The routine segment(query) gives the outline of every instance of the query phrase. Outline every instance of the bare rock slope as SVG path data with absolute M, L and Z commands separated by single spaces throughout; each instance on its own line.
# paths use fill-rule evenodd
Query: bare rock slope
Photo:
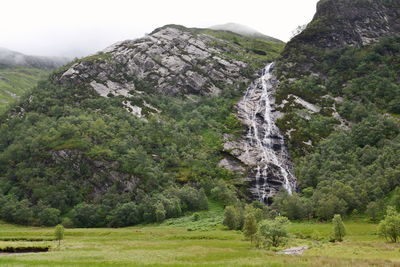
M 140 91 L 159 93 L 166 95 L 196 94 L 201 95 L 217 95 L 224 86 L 247 80 L 243 73 L 249 65 L 244 62 L 234 59 L 228 55 L 242 52 L 239 46 L 234 47 L 226 45 L 226 41 L 175 26 L 167 26 L 158 29 L 143 38 L 116 43 L 95 55 L 79 61 L 71 66 L 59 76 L 60 83 L 75 83 L 84 84 L 93 89 L 102 96 L 122 95 L 127 96 L 129 92 Z

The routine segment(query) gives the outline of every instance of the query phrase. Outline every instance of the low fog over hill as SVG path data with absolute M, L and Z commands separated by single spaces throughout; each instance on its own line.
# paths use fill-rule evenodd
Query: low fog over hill
M 224 24 L 216 25 L 209 27 L 210 29 L 219 30 L 229 31 L 246 36 L 248 36 L 260 38 L 267 40 L 274 41 L 280 41 L 281 43 L 281 40 L 271 37 L 261 33 L 254 29 L 247 26 L 235 23 L 228 23 Z
M 33 56 L 27 55 L 17 52 L 4 48 L 0 48 L 0 65 L 4 67 L 21 66 L 26 67 L 30 67 L 49 70 L 57 68 L 69 62 L 70 60 L 69 58 L 61 57 L 53 57 Z

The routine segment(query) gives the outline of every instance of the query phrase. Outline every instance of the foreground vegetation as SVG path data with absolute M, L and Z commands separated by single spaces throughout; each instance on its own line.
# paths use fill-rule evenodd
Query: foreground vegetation
M 332 223 L 292 223 L 288 225 L 288 230 L 291 237 L 285 247 L 309 246 L 302 256 L 289 256 L 266 250 L 254 248 L 249 241 L 245 240 L 241 231 L 229 231 L 219 224 L 214 225 L 213 219 L 215 214 L 220 213 L 219 207 L 214 207 L 211 212 L 199 212 L 197 221 L 193 220 L 193 215 L 180 218 L 167 220 L 163 224 L 112 229 L 108 228 L 84 229 L 65 229 L 65 238 L 58 249 L 58 241 L 49 241 L 54 235 L 54 228 L 23 227 L 1 223 L 0 239 L 14 237 L 41 238 L 48 241 L 30 242 L 26 241 L 0 241 L 0 247 L 9 246 L 51 246 L 51 252 L 23 254 L 0 254 L 0 265 L 13 266 L 103 266 L 112 264 L 116 266 L 141 266 L 145 265 L 154 266 L 184 266 L 188 265 L 201 266 L 320 266 L 393 266 L 400 264 L 399 245 L 387 243 L 377 235 L 377 225 L 357 220 L 345 221 L 347 232 L 344 242 L 331 244 L 328 240 L 332 232 Z M 280 247 L 277 251 L 284 249 Z

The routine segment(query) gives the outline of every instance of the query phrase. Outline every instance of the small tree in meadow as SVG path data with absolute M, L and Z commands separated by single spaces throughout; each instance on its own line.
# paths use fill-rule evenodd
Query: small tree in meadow
M 366 212 L 366 213 L 369 217 L 371 221 L 375 222 L 378 221 L 378 216 L 379 218 L 381 208 L 379 204 L 376 202 L 370 202 L 367 207 Z
M 251 243 L 253 242 L 254 237 L 257 232 L 257 222 L 255 217 L 252 213 L 248 213 L 245 217 L 243 229 L 243 232 L 246 238 L 250 239 Z
M 333 235 L 335 241 L 337 241 L 341 242 L 346 234 L 346 230 L 342 220 L 341 215 L 337 214 L 335 214 L 333 220 L 332 219 L 333 225 Z
M 231 230 L 237 230 L 240 224 L 240 220 L 238 212 L 234 206 L 227 206 L 225 209 L 224 213 L 224 217 L 223 224 L 229 228 Z
M 58 246 L 60 246 L 60 241 L 64 239 L 64 227 L 60 224 L 55 227 L 55 239 L 59 241 Z
M 277 247 L 284 244 L 288 235 L 288 232 L 286 227 L 289 223 L 289 220 L 285 217 L 279 216 L 272 220 L 265 220 L 261 221 L 258 225 L 258 230 L 255 236 L 255 243 L 256 247 L 261 248 Z
M 395 243 L 399 241 L 400 237 L 400 214 L 396 211 L 394 207 L 390 206 L 389 206 L 384 220 L 383 220 L 379 223 L 378 230 L 379 234 L 385 238 L 387 240 Z

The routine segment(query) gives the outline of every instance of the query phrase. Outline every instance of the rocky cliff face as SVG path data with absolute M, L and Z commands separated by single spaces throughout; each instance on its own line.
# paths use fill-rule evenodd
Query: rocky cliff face
M 334 1 L 330 0 L 321 0 L 317 6 L 317 12 L 311 24 L 312 28 L 310 28 L 302 35 L 300 35 L 297 41 L 302 40 L 307 41 L 309 37 L 315 45 L 326 48 L 333 48 L 342 47 L 347 45 L 360 46 L 367 45 L 376 42 L 382 37 L 394 34 L 400 31 L 400 1 L 396 0 L 387 1 L 383 0 L 338 0 Z M 312 33 L 315 28 L 316 32 Z
M 277 75 L 280 83 L 277 93 L 278 110 L 285 113 L 284 117 L 278 122 L 280 128 L 284 131 L 292 149 L 297 151 L 298 156 L 303 155 L 311 150 L 322 139 L 335 129 L 348 129 L 352 122 L 340 115 L 340 108 L 343 104 L 345 87 L 351 86 L 349 80 L 365 75 L 365 71 L 357 75 L 348 74 L 333 78 L 334 75 L 351 65 L 356 69 L 355 62 L 349 62 L 348 58 L 353 56 L 355 51 L 376 45 L 382 38 L 392 36 L 400 33 L 400 0 L 321 0 L 317 6 L 317 11 L 313 19 L 302 33 L 295 37 L 287 44 L 277 65 Z M 343 55 L 347 49 L 347 56 Z M 336 70 L 332 72 L 334 65 Z M 342 67 L 336 65 L 340 63 Z M 320 124 L 316 129 L 316 124 Z
M 82 84 L 94 90 L 103 97 L 120 95 L 127 96 L 136 91 L 143 91 L 168 95 L 194 94 L 199 95 L 218 95 L 224 86 L 246 80 L 243 74 L 248 66 L 247 63 L 230 58 L 227 53 L 240 53 L 241 48 L 237 46 L 232 49 L 228 49 L 227 42 L 209 35 L 201 34 L 176 26 L 168 26 L 158 29 L 141 39 L 124 41 L 113 45 L 98 54 L 75 63 L 58 78 L 61 83 Z
M 323 54 L 325 49 L 337 49 L 349 46 L 361 47 L 367 45 L 375 43 L 382 37 L 389 36 L 400 32 L 400 0 L 339 0 L 335 1 L 331 0 L 321 0 L 317 6 L 317 11 L 313 19 L 302 33 L 293 38 L 287 45 L 283 53 L 283 58 L 282 62 L 286 62 L 286 66 L 283 68 L 286 72 L 307 71 L 319 72 L 313 66 L 316 62 L 320 61 L 319 57 Z M 299 54 L 304 55 L 300 63 L 298 59 Z

